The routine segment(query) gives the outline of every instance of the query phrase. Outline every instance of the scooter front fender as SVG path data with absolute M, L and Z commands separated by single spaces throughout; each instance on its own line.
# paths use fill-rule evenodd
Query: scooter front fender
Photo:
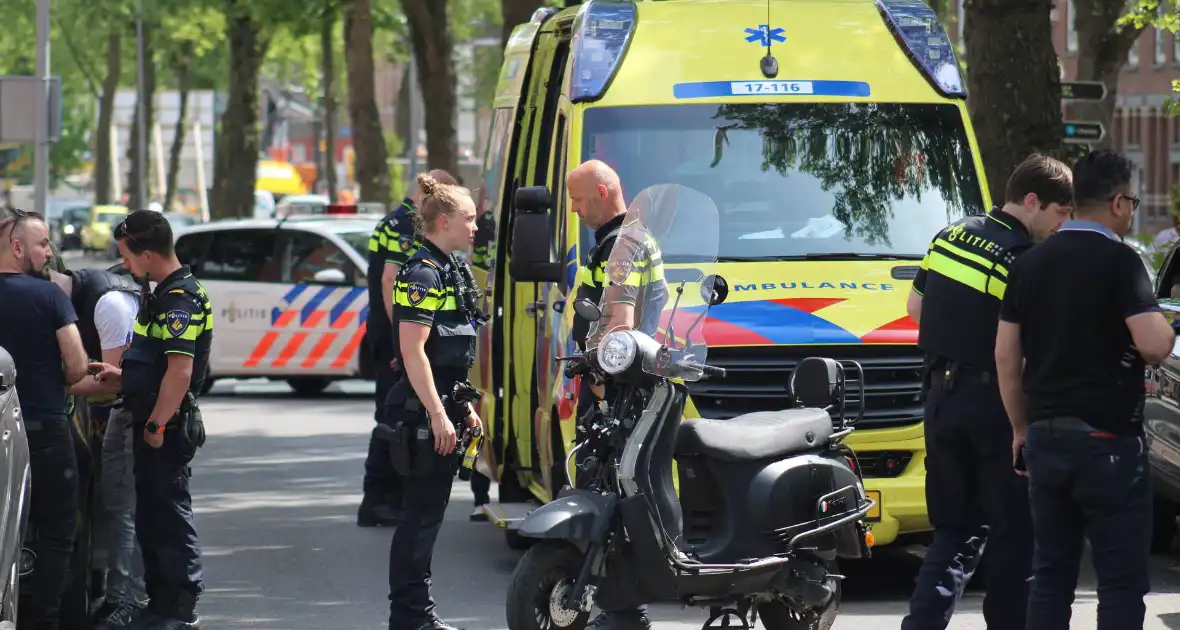
M 613 495 L 601 495 L 596 493 L 574 490 L 564 494 L 553 501 L 533 511 L 523 521 L 518 531 L 521 536 L 538 539 L 559 539 L 592 543 L 601 543 L 605 541 L 615 514 L 618 499 Z

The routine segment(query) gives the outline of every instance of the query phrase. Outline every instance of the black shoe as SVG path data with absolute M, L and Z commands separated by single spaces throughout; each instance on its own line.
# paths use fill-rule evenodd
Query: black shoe
M 199 617 L 194 615 L 191 621 L 187 621 L 171 617 L 165 618 L 161 618 L 154 624 L 149 626 L 144 630 L 199 630 L 200 626 L 200 621 Z
M 397 525 L 398 517 L 396 510 L 391 506 L 387 504 L 367 504 L 363 502 L 358 511 L 357 525 L 361 527 L 392 527 Z
M 587 630 L 591 629 L 598 630 L 651 630 L 651 623 L 646 613 L 638 610 L 626 610 L 624 611 L 605 612 L 599 615 L 586 626 Z
M 464 630 L 446 622 L 435 616 L 415 628 L 415 630 Z
M 485 511 L 485 505 L 481 504 L 477 504 L 469 517 L 470 521 L 475 522 L 484 522 L 488 521 L 488 516 Z
M 149 630 L 165 618 L 147 608 L 138 608 L 132 612 L 129 622 L 121 628 L 124 630 Z
M 142 615 L 142 608 L 133 604 L 122 604 L 115 606 L 110 606 L 104 603 L 104 607 L 100 610 L 98 623 L 94 626 L 93 630 L 103 630 L 128 629 L 135 620 Z

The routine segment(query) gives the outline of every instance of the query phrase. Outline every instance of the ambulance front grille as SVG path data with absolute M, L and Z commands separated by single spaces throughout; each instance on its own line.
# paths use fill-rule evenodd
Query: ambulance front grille
M 708 348 L 707 364 L 727 369 L 726 378 L 713 378 L 689 384 L 690 395 L 700 417 L 726 419 L 746 413 L 786 408 L 789 404 L 787 389 L 791 372 L 799 360 L 811 356 L 825 356 L 839 360 L 854 360 L 863 367 L 865 379 L 865 410 L 858 429 L 877 429 L 910 425 L 922 422 L 921 382 L 923 362 L 921 352 L 914 346 L 867 345 L 807 347 L 781 346 Z M 847 419 L 855 420 L 860 405 L 858 388 L 850 383 L 846 412 Z

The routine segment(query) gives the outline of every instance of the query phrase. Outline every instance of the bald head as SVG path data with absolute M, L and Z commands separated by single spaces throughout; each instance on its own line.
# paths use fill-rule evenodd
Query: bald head
M 598 160 L 590 160 L 573 169 L 567 176 L 567 188 L 571 201 L 572 209 L 589 228 L 596 229 L 605 224 L 615 217 L 626 213 L 626 206 L 623 199 L 620 177 L 610 166 Z

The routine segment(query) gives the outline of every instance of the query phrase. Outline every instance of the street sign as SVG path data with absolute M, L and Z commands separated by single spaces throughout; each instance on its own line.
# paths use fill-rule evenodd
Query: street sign
M 1074 82 L 1062 82 L 1062 100 L 1087 101 L 1100 101 L 1106 98 L 1107 93 L 1107 89 L 1104 83 L 1099 81 L 1078 81 Z
M 1099 142 L 1105 137 L 1105 129 L 1101 123 L 1095 122 L 1065 121 L 1063 133 L 1065 142 L 1070 143 L 1082 143 Z
M 0 76 L 0 142 L 29 143 L 38 141 L 35 137 L 38 104 L 37 99 L 39 78 L 31 76 Z M 49 141 L 56 141 L 60 139 L 61 118 L 61 79 L 54 76 L 51 80 L 49 110 L 50 114 L 49 127 Z

